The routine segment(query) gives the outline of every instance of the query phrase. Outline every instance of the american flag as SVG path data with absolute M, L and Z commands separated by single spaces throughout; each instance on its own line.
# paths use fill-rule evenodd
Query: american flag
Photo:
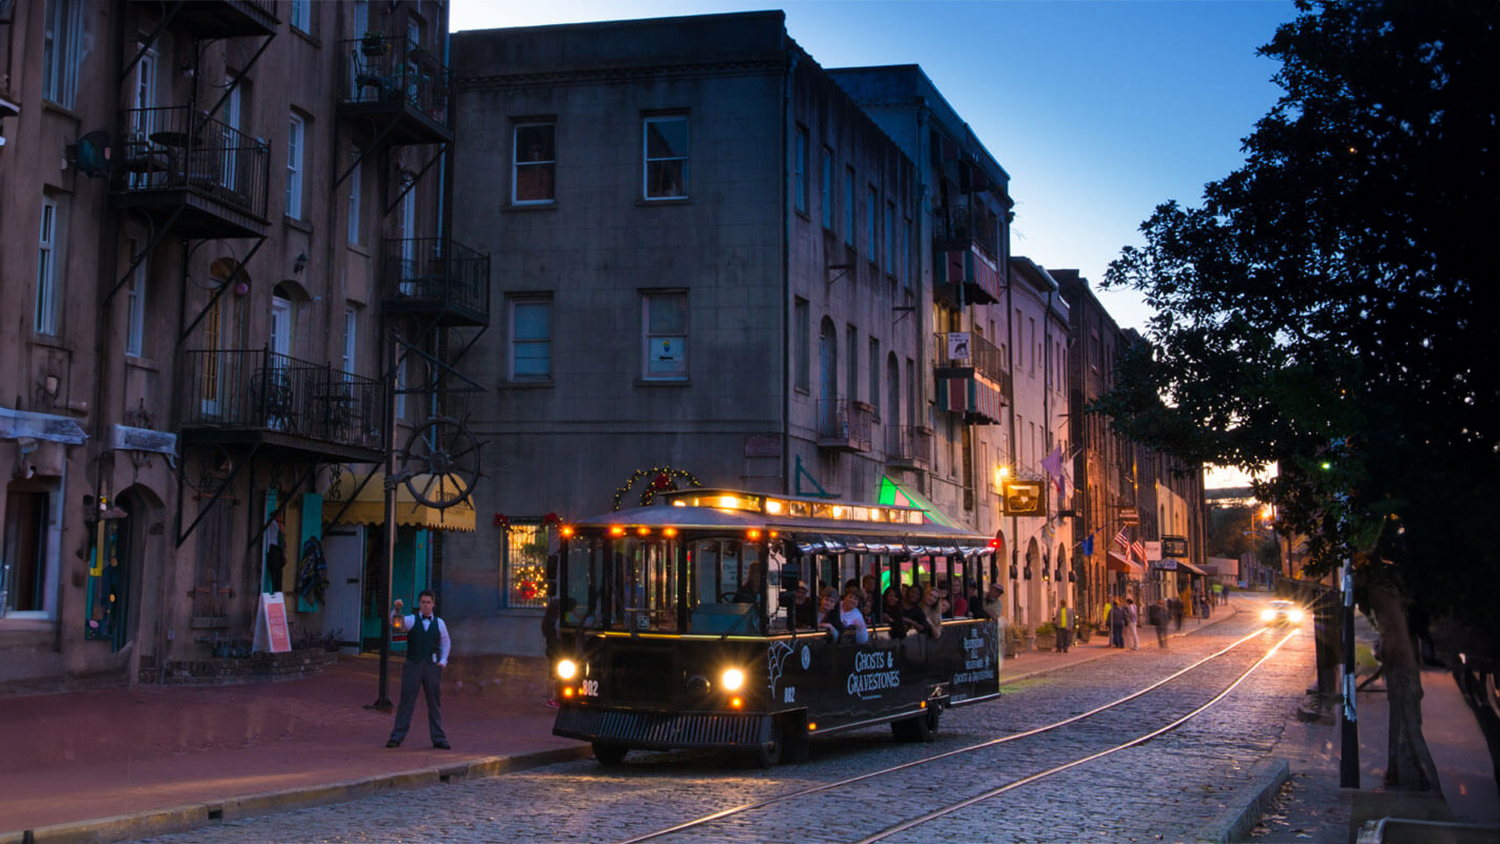
M 1129 553 L 1130 547 L 1127 541 L 1128 526 L 1123 526 L 1114 538 L 1114 543 L 1118 544 L 1123 550 Z
M 1144 565 L 1147 561 L 1145 555 L 1145 547 L 1143 541 L 1136 540 L 1131 543 L 1130 548 L 1135 557 Z

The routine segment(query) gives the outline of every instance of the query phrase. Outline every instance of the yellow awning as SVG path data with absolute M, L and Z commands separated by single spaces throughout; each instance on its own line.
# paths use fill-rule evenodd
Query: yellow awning
M 323 506 L 325 516 L 342 524 L 381 525 L 384 521 L 384 473 L 378 471 L 344 510 L 345 499 L 365 480 L 366 474 L 341 471 L 335 475 Z M 476 512 L 471 495 L 459 504 L 443 509 L 432 508 L 416 502 L 407 483 L 397 484 L 396 519 L 398 524 L 433 530 L 451 530 L 472 532 L 476 531 Z M 455 489 L 461 493 L 464 488 L 461 480 L 452 474 L 440 478 L 419 474 L 412 479 L 418 489 L 431 489 L 433 497 L 451 497 Z M 341 493 L 338 498 L 333 495 L 335 491 Z

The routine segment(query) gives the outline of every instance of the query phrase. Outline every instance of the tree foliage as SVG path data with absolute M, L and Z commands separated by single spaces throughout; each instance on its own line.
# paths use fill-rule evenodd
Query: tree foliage
M 1500 588 L 1500 457 L 1500 321 L 1487 293 L 1493 243 L 1500 226 L 1500 31 L 1500 3 L 1489 0 L 1300 1 L 1296 20 L 1282 26 L 1261 53 L 1282 62 L 1275 79 L 1285 93 L 1244 142 L 1245 166 L 1206 187 L 1201 208 L 1166 202 L 1142 225 L 1146 246 L 1126 248 L 1107 274 L 1105 286 L 1133 286 L 1155 307 L 1148 343 L 1128 350 L 1114 392 L 1099 405 L 1127 435 L 1188 458 L 1252 468 L 1275 462 L 1280 474 L 1257 491 L 1272 496 L 1287 527 L 1309 536 L 1309 553 L 1324 572 L 1350 552 L 1359 556 L 1363 583 L 1399 593 L 1418 633 L 1427 619 L 1450 616 L 1491 644 L 1500 640 L 1500 616 L 1491 609 Z

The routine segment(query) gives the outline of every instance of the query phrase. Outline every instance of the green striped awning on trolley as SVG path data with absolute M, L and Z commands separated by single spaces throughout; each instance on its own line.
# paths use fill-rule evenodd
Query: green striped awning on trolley
M 925 512 L 933 522 L 946 527 L 959 530 L 968 530 L 937 508 L 935 504 L 913 489 L 883 475 L 878 496 L 878 503 L 889 506 L 898 506 L 918 508 Z

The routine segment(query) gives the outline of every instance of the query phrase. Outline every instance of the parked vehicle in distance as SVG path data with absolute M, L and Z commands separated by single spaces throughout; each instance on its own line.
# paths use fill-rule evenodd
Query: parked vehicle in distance
M 1305 619 L 1305 611 L 1299 606 L 1290 600 L 1273 600 L 1261 613 L 1261 619 L 1264 623 L 1281 625 L 1285 624 L 1298 625 Z

